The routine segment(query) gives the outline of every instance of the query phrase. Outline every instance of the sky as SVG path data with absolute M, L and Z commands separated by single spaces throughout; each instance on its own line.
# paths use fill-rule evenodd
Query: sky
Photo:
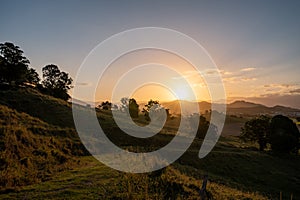
M 0 30 L 0 43 L 9 41 L 21 47 L 33 67 L 41 74 L 41 68 L 48 64 L 55 64 L 75 78 L 79 68 L 89 53 L 100 43 L 113 35 L 129 29 L 144 27 L 162 27 L 178 31 L 187 35 L 195 40 L 204 47 L 218 68 L 223 80 L 228 102 L 239 99 L 247 100 L 272 106 L 279 104 L 300 108 L 300 66 L 300 1 L 280 1 L 272 0 L 258 1 L 252 0 L 246 1 L 175 1 L 76 1 L 56 0 L 50 1 L 40 0 L 32 1 L 0 0 L 1 9 L 0 16 L 1 23 Z M 156 84 L 137 88 L 134 94 L 137 98 L 144 100 L 152 96 L 163 100 L 175 98 L 170 92 Z M 191 72 L 186 65 L 181 68 L 181 77 L 187 77 L 189 82 L 196 91 L 198 100 L 209 100 L 209 92 L 195 88 L 202 84 L 200 77 L 191 76 Z M 107 91 L 111 91 L 107 82 L 99 86 L 103 91 L 97 91 L 97 100 L 109 98 Z M 184 94 L 185 89 L 179 81 L 176 89 L 182 91 L 178 98 L 192 100 L 189 94 Z M 105 80 L 119 80 L 115 73 L 107 74 Z M 85 91 L 89 89 L 89 81 L 81 84 Z M 84 92 L 75 97 L 86 101 Z M 148 52 L 144 52 L 145 57 L 153 55 Z M 168 65 L 177 65 L 173 59 Z M 114 68 L 117 72 L 123 65 Z M 177 78 L 168 76 L 167 79 Z

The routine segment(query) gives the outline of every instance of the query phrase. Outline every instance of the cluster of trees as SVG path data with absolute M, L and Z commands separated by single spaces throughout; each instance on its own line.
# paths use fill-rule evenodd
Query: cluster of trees
M 139 105 L 138 105 L 136 100 L 133 98 L 122 98 L 121 101 L 121 109 L 127 109 L 127 108 L 129 109 L 129 113 L 132 118 L 137 118 L 139 114 Z
M 146 121 L 150 121 L 151 120 L 150 115 L 151 112 L 160 112 L 165 110 L 166 113 L 168 118 L 172 117 L 171 116 L 169 109 L 165 109 L 159 102 L 160 101 L 150 99 L 141 112 L 142 112 L 144 116 Z M 130 116 L 133 118 L 138 118 L 139 116 L 140 111 L 139 107 L 140 107 L 136 100 L 133 98 L 127 98 L 125 97 L 120 100 L 121 104 L 119 109 L 124 111 L 124 110 L 128 108 Z M 114 109 L 112 108 L 117 109 L 116 105 L 114 105 L 110 102 L 109 101 L 105 101 L 98 105 L 98 109 L 109 110 Z
M 59 70 L 58 66 L 51 64 L 42 68 L 43 79 L 42 84 L 40 88 L 41 91 L 54 97 L 63 99 L 64 100 L 68 100 L 70 97 L 67 90 L 71 89 L 72 79 L 67 73 Z
M 271 148 L 274 152 L 288 153 L 292 152 L 297 153 L 300 147 L 299 142 L 300 134 L 298 129 L 296 125 L 292 120 L 285 116 L 281 115 L 277 115 L 272 118 L 268 116 L 260 116 L 252 119 L 246 122 L 244 126 L 241 130 L 240 138 L 244 141 L 248 141 L 257 142 L 261 151 L 265 150 L 267 148 L 267 144 L 270 144 Z
M 160 101 L 150 99 L 143 109 L 142 112 L 143 113 L 146 120 L 149 121 L 151 120 L 150 116 L 150 112 L 160 112 L 164 110 L 165 110 L 166 114 L 167 114 L 167 118 L 170 118 L 171 115 L 170 114 L 169 109 L 163 109 L 163 106 L 158 102 Z
M 17 84 L 22 84 L 26 82 L 34 84 L 37 84 L 40 80 L 40 79 L 37 73 L 33 68 L 29 68 L 28 66 L 30 62 L 23 54 L 24 52 L 17 46 L 16 46 L 12 43 L 7 42 L 3 44 L 1 42 L 0 47 L 0 80 L 1 82 L 5 82 L 10 84 L 14 83 Z
M 35 69 L 29 67 L 30 61 L 24 56 L 24 52 L 17 46 L 10 42 L 0 43 L 0 83 L 10 85 L 20 85 L 27 86 L 29 85 L 35 87 L 44 93 L 65 100 L 69 99 L 68 91 L 71 87 L 72 82 L 72 78 L 65 72 L 61 71 L 57 66 L 52 64 L 45 66 L 42 70 L 43 76 L 41 80 L 38 74 Z
M 128 108 L 130 116 L 133 118 L 138 118 L 139 116 L 140 111 L 139 106 L 137 102 L 134 98 L 123 98 L 120 100 L 121 104 L 119 107 L 115 105 L 108 101 L 104 101 L 96 107 L 99 109 L 105 110 L 118 109 L 123 111 Z M 150 99 L 141 111 L 141 112 L 144 117 L 146 121 L 151 121 L 151 113 L 157 113 L 156 117 L 159 117 L 161 113 L 159 112 L 166 112 L 167 118 L 168 119 L 173 119 L 173 118 L 170 113 L 170 109 L 166 109 L 158 102 L 160 101 Z M 189 116 L 188 117 L 190 122 L 194 127 L 198 127 L 196 135 L 197 138 L 199 138 L 203 139 L 206 135 L 207 132 L 210 125 L 210 122 L 202 115 L 198 114 L 194 114 Z M 217 134 L 217 127 L 212 124 L 213 129 L 215 129 L 215 134 Z M 198 121 L 198 124 L 195 124 L 196 121 Z

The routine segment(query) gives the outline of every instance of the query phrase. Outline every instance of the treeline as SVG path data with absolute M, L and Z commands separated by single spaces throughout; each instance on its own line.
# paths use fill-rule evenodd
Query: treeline
M 143 120 L 150 122 L 154 116 L 154 120 L 160 120 L 160 116 L 165 112 L 167 120 L 173 120 L 176 116 L 172 116 L 169 109 L 162 106 L 158 100 L 154 100 L 150 99 L 144 106 L 144 108 L 140 109 L 140 106 L 134 98 L 123 98 L 120 100 L 121 104 L 117 105 L 112 103 L 108 101 L 104 101 L 97 106 L 96 105 L 96 110 L 100 111 L 101 110 L 108 110 L 106 111 L 114 110 L 118 110 L 124 112 L 128 111 L 131 118 L 133 119 L 137 119 L 141 116 L 145 119 Z M 211 133 L 217 135 L 217 127 L 208 120 L 204 117 L 206 116 L 195 113 L 188 116 L 185 116 L 189 122 L 191 127 L 197 127 L 196 138 L 203 139 L 206 135 L 209 127 L 211 127 Z M 207 114 L 212 114 L 207 111 Z
M 119 105 L 113 104 L 109 101 L 105 101 L 100 104 L 95 108 L 97 109 L 108 110 L 112 110 L 112 109 L 124 111 L 128 110 L 131 117 L 133 118 L 137 118 L 139 117 L 139 113 L 142 113 L 144 116 L 146 121 L 150 121 L 151 120 L 150 116 L 150 112 L 154 112 L 158 113 L 164 111 L 166 112 L 168 118 L 172 117 L 171 116 L 169 109 L 165 109 L 159 102 L 158 100 L 154 100 L 150 99 L 143 109 L 141 111 L 139 105 L 135 99 L 133 98 L 129 98 L 125 97 L 120 100 L 121 104 Z
M 48 65 L 42 68 L 42 80 L 34 68 L 29 67 L 30 61 L 24 56 L 24 52 L 17 46 L 10 42 L 0 43 L 0 79 L 1 89 L 9 88 L 11 86 L 16 86 L 33 87 L 37 89 L 41 92 L 67 101 L 70 97 L 68 91 L 71 87 L 72 79 L 67 72 L 60 71 L 59 67 L 53 64 Z
M 300 134 L 298 129 L 296 125 L 292 120 L 285 116 L 281 115 L 277 115 L 273 117 L 263 115 L 252 119 L 246 122 L 242 128 L 240 138 L 243 141 L 257 142 L 259 146 L 260 151 L 263 151 L 269 147 L 273 152 L 280 153 L 291 153 L 298 154 L 300 146 L 299 138 L 300 140 Z

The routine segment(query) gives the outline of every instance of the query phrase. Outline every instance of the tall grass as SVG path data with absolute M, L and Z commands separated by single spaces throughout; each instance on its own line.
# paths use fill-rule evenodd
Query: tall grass
M 86 152 L 76 135 L 75 131 L 71 129 L 57 127 L 49 125 L 24 113 L 20 113 L 0 104 L 0 175 L 0 184 L 1 188 L 5 188 L 26 185 L 46 180 L 54 173 L 64 170 L 69 169 L 77 162 L 78 159 L 72 155 L 84 155 Z

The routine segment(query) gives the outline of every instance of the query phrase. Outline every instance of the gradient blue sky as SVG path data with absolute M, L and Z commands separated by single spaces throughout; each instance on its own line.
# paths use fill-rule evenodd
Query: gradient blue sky
M 30 1 L 0 0 L 1 11 L 0 16 L 1 23 L 0 30 L 0 42 L 10 41 L 21 47 L 31 62 L 31 66 L 41 73 L 41 68 L 50 63 L 55 63 L 74 77 L 83 60 L 96 45 L 113 34 L 133 28 L 149 26 L 163 27 L 173 29 L 189 35 L 205 47 L 221 71 L 229 100 L 244 99 L 271 105 L 280 104 L 296 107 L 300 107 L 300 81 L 299 77 L 300 71 L 300 1 L 277 1 L 273 0 L 257 1 L 141 1 L 62 1 L 57 0 L 49 1 L 40 0 Z

